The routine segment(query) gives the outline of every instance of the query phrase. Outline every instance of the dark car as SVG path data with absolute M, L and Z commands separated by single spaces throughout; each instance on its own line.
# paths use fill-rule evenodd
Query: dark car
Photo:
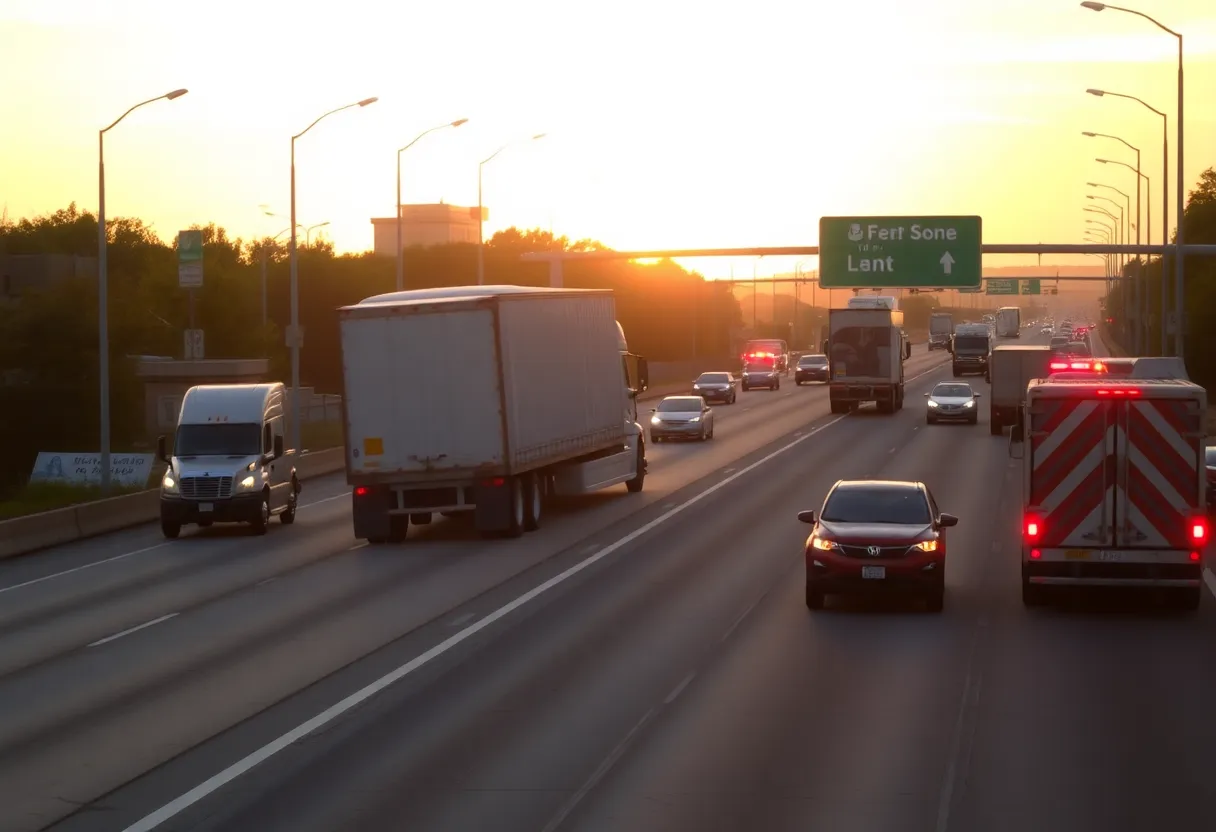
M 734 375 L 729 372 L 704 372 L 693 383 L 693 394 L 701 396 L 706 402 L 715 401 L 731 404 L 735 403 L 737 396 Z
M 780 389 L 780 370 L 776 357 L 768 356 L 766 357 L 749 357 L 744 365 L 742 373 L 742 388 L 745 392 L 758 387 L 774 390 Z
M 826 355 L 819 354 L 817 355 L 805 355 L 798 359 L 795 372 L 795 381 L 797 385 L 801 385 L 805 382 L 818 381 L 829 382 L 829 363 Z
M 837 481 L 827 496 L 820 512 L 801 511 L 797 519 L 814 527 L 805 543 L 806 583 L 806 604 L 812 610 L 823 609 L 826 595 L 899 592 L 923 596 L 930 611 L 940 612 L 944 605 L 946 553 L 946 528 L 957 525 L 957 517 L 940 512 L 927 486 L 919 482 L 884 480 Z

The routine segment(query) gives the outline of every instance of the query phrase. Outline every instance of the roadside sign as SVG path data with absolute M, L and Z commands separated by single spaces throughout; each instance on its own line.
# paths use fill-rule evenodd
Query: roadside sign
M 991 295 L 1019 295 L 1019 280 L 1015 278 L 1001 279 L 993 279 L 991 278 L 986 281 L 986 294 Z
M 1041 289 L 1041 280 L 1036 278 L 1034 279 L 1025 279 L 1021 280 L 1020 295 L 1038 295 L 1042 294 Z
M 203 234 L 200 229 L 178 231 L 178 265 L 179 287 L 188 289 L 201 288 L 203 284 Z
M 205 356 L 204 348 L 205 344 L 204 339 L 204 331 L 200 329 L 188 329 L 184 331 L 184 356 L 185 360 L 203 360 Z
M 978 287 L 981 282 L 982 219 L 978 216 L 933 216 L 929 217 L 821 217 L 819 225 L 819 286 L 826 288 L 952 288 Z

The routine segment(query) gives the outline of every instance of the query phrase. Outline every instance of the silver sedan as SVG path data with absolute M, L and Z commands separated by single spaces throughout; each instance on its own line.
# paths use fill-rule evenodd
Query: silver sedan
M 700 396 L 669 396 L 660 401 L 657 407 L 652 409 L 650 433 L 652 442 L 659 443 L 669 439 L 694 439 L 702 441 L 713 438 L 714 432 L 713 411 Z
M 978 408 L 977 401 L 980 395 L 973 390 L 969 384 L 960 382 L 941 382 L 931 392 L 925 394 L 927 401 L 926 421 L 929 425 L 941 421 L 963 421 L 975 425 L 978 421 Z

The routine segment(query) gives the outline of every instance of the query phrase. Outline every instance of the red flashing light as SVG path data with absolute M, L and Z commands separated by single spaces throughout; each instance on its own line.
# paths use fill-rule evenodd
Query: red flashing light
M 1190 551 L 1190 560 L 1193 562 L 1198 562 L 1200 559 L 1200 553 L 1197 551 Z
M 506 482 L 505 478 L 500 477 L 496 478 L 492 478 L 481 481 L 481 486 L 497 488 L 504 486 Z
M 1042 527 L 1042 523 L 1038 517 L 1031 515 L 1027 515 L 1024 519 L 1024 524 L 1023 528 L 1024 536 L 1027 541 L 1037 541 L 1041 535 Z
M 1068 369 L 1069 365 L 1065 362 L 1051 362 L 1050 369 L 1054 371 L 1063 371 Z
M 1096 391 L 1098 396 L 1113 396 L 1136 397 L 1141 396 L 1141 390 L 1134 388 L 1104 388 Z
M 1033 560 L 1037 560 L 1041 559 L 1041 551 L 1038 549 L 1032 549 L 1030 553 L 1030 558 Z
M 1190 540 L 1201 545 L 1206 544 L 1209 531 L 1206 518 L 1197 518 L 1192 521 L 1190 531 Z
M 366 496 L 368 492 L 367 488 L 363 486 L 359 486 L 354 489 L 354 494 L 359 497 Z

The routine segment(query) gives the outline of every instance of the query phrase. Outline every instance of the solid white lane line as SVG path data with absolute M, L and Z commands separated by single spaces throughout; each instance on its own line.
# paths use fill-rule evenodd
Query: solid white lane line
M 124 832 L 149 832 L 201 800 L 217 791 L 283 750 L 328 724 L 530 602 L 658 527 L 744 476 L 847 418 L 847 414 L 838 416 L 816 429 L 791 441 L 670 509 L 659 516 L 490 613 L 385 675 L 346 697 L 315 716 L 247 755 L 180 796 L 158 808 L 127 828 Z M 628 741 L 650 716 L 646 716 L 626 740 Z M 554 819 L 558 824 L 564 815 Z
M 91 643 L 86 646 L 91 647 L 96 647 L 116 640 L 125 636 L 163 622 L 177 616 L 180 613 L 174 612 L 127 629 Z
M 170 545 L 170 540 L 161 543 L 139 549 L 48 575 L 33 579 L 17 584 L 0 588 L 0 594 L 30 586 L 57 578 L 83 571 L 98 566 L 122 560 L 140 554 L 159 549 Z
M 675 701 L 689 684 L 692 682 L 696 675 L 695 671 L 688 674 L 667 696 L 664 701 L 664 705 L 669 705 Z
M 114 556 L 85 564 L 58 572 L 28 580 L 24 582 L 0 588 L 1 594 L 80 572 L 101 565 L 117 562 L 133 556 L 157 550 L 172 545 L 173 541 L 163 541 L 163 542 L 144 547 Z M 349 496 L 345 493 L 325 498 L 306 504 L 301 504 L 300 508 L 306 508 Z

